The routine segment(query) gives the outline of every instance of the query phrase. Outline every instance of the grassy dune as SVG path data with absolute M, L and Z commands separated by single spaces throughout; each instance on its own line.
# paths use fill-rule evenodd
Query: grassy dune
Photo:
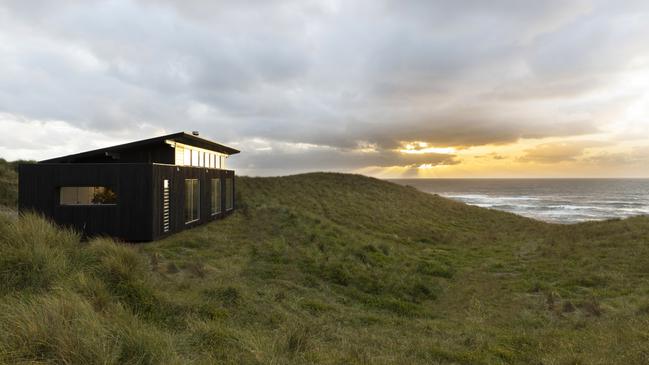
M 15 208 L 18 194 L 17 173 L 16 169 L 17 163 L 8 162 L 0 157 L 0 210 L 3 207 L 8 207 Z
M 234 216 L 153 243 L 133 246 L 101 238 L 82 243 L 74 232 L 58 229 L 36 216 L 0 217 L 0 363 L 169 364 L 314 364 L 649 364 L 649 221 L 647 217 L 565 226 L 547 224 L 506 213 L 469 206 L 376 179 L 345 174 L 310 174 L 276 178 L 237 178 L 239 206 Z

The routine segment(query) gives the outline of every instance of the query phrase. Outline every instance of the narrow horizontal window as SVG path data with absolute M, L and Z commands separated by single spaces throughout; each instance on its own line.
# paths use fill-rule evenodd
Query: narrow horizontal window
M 117 204 L 117 195 L 111 188 L 102 186 L 92 186 L 88 187 L 60 187 L 60 205 L 113 205 Z

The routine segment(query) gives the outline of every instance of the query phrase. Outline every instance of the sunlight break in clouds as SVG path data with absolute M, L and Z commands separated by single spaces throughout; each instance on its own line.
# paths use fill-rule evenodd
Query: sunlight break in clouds
M 155 0 L 65 1 L 6 0 L 0 3 L 0 152 L 4 158 L 41 159 L 181 130 L 199 130 L 202 135 L 243 150 L 229 163 L 242 174 L 273 175 L 319 170 L 357 172 L 384 177 L 465 177 L 649 176 L 646 164 L 649 151 L 649 3 L 643 1 L 556 0 L 542 1 L 501 0 L 489 2 L 439 0 L 427 1 L 321 1 L 223 2 Z

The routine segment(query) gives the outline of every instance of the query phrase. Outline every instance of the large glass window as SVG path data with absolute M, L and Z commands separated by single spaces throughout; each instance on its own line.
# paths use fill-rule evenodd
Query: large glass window
M 60 205 L 113 205 L 117 204 L 117 195 L 111 188 L 100 186 L 92 186 L 88 187 L 60 187 Z
M 196 179 L 185 179 L 185 222 L 188 223 L 199 220 L 200 208 L 200 194 L 199 181 Z
M 218 178 L 214 179 L 211 179 L 211 212 L 213 215 L 221 212 L 221 180 Z
M 225 191 L 226 197 L 225 195 L 226 210 L 232 210 L 233 208 L 233 178 L 229 177 L 225 179 Z

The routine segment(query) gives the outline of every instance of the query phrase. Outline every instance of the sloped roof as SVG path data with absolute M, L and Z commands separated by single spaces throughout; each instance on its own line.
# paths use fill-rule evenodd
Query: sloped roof
M 88 157 L 95 155 L 103 155 L 109 152 L 117 152 L 150 146 L 158 145 L 167 141 L 172 141 L 213 151 L 229 155 L 238 154 L 240 151 L 230 147 L 190 134 L 183 132 L 179 132 L 162 136 L 132 142 L 98 149 L 40 161 L 42 163 L 47 163 L 64 162 L 76 159 Z

